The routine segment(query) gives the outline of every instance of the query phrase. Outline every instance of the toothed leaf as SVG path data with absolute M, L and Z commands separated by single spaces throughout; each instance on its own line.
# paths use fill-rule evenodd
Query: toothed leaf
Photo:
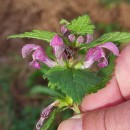
M 75 34 L 82 35 L 88 34 L 92 34 L 94 31 L 95 26 L 92 24 L 90 19 L 88 15 L 82 15 L 84 16 L 79 16 L 78 18 L 71 21 L 70 24 L 67 25 L 67 28 Z
M 80 103 L 82 99 L 85 95 L 85 94 L 93 92 L 94 88 L 101 80 L 101 78 L 97 76 L 96 75 L 95 73 L 86 71 L 86 70 L 75 69 L 71 69 L 59 67 L 56 67 L 51 69 L 43 76 L 49 80 L 49 84 L 51 85 L 55 84 L 61 91 L 71 97 L 75 103 Z
M 50 42 L 56 33 L 46 31 L 38 30 L 34 30 L 31 32 L 26 32 L 22 34 L 18 34 L 9 36 L 8 38 L 32 38 L 42 40 L 49 42 Z

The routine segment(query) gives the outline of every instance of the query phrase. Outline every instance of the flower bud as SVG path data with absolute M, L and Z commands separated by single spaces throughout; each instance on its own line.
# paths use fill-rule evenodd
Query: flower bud
M 69 41 L 74 42 L 75 40 L 75 35 L 74 34 L 70 34 L 68 37 Z
M 61 33 L 64 35 L 68 30 L 64 24 L 61 28 Z
M 93 41 L 93 36 L 91 34 L 87 34 L 86 37 L 86 41 L 84 42 L 89 43 Z
M 77 43 L 81 43 L 80 44 L 84 42 L 84 37 L 83 36 L 79 36 L 77 39 Z
M 61 31 L 64 36 L 67 37 L 70 35 L 70 32 L 64 24 L 61 28 Z

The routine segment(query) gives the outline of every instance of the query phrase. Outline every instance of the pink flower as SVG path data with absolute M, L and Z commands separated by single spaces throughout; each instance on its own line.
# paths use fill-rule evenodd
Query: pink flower
M 108 64 L 108 62 L 105 56 L 105 54 L 102 48 L 105 48 L 111 51 L 114 55 L 118 56 L 119 55 L 119 51 L 117 46 L 113 43 L 112 42 L 109 42 L 105 43 L 96 47 L 89 49 L 86 55 L 86 61 L 85 61 L 83 66 L 81 67 L 84 68 L 89 68 L 96 60 L 98 62 L 98 66 L 101 67 L 106 67 Z
M 57 62 L 61 65 L 63 65 L 64 64 L 63 59 L 64 55 L 63 57 L 64 53 L 63 55 L 65 48 L 62 38 L 58 35 L 55 35 L 50 43 L 50 47 L 51 45 L 53 49 L 53 52 L 55 55 L 57 59 Z
M 43 48 L 37 45 L 33 44 L 26 44 L 22 49 L 22 54 L 23 58 L 24 58 L 32 52 L 33 52 L 32 55 L 33 61 L 29 63 L 32 67 L 39 69 L 40 67 L 40 65 L 38 61 L 42 62 L 50 67 L 52 67 L 56 66 L 56 62 L 53 61 L 48 58 L 43 49 Z

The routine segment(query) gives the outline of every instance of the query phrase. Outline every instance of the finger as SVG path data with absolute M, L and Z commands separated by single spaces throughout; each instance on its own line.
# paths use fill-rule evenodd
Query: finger
M 112 79 L 105 88 L 104 88 L 100 90 L 96 93 L 95 94 L 91 94 L 87 96 L 83 99 L 83 101 L 81 105 L 81 109 L 82 111 L 86 111 L 98 109 L 108 107 L 119 104 L 120 103 L 126 100 L 130 99 L 130 67 L 129 69 L 130 63 L 130 43 L 121 53 L 121 54 L 117 59 L 116 61 L 115 74 Z
M 58 130 L 130 130 L 130 100 L 119 105 L 109 108 L 108 108 L 101 110 L 97 110 L 93 112 L 88 112 L 84 114 L 83 114 L 82 118 L 82 122 L 81 123 L 81 118 L 74 119 L 72 118 L 61 123 L 59 127 L 58 126 Z
M 81 109 L 84 113 L 84 111 L 88 111 L 98 109 L 109 107 L 120 103 L 124 101 L 121 95 L 117 82 L 114 76 L 113 78 L 107 86 L 101 90 L 94 94 L 91 94 L 85 97 L 82 102 L 81 107 Z
M 82 119 L 81 118 L 77 119 L 79 118 L 75 119 L 74 118 L 64 121 L 59 125 L 58 130 L 82 130 Z
M 116 106 L 102 110 L 99 110 L 94 112 L 90 112 L 83 115 L 82 126 L 83 126 L 83 130 L 130 130 L 130 101 L 126 101 L 128 102 L 125 102 L 117 106 Z
M 123 97 L 127 100 L 129 100 L 130 98 L 130 43 L 129 46 L 126 47 L 122 52 L 120 56 L 117 60 L 117 64 L 115 72 L 115 75 L 118 82 L 120 91 Z

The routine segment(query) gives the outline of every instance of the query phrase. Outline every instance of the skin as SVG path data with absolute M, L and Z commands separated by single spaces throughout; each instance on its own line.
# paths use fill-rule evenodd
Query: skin
M 82 102 L 80 106 L 83 115 L 79 115 L 62 122 L 59 126 L 57 130 L 130 130 L 130 45 L 129 43 L 122 51 L 116 61 L 116 65 L 115 70 L 113 77 L 106 87 L 94 94 L 91 94 L 85 97 Z

